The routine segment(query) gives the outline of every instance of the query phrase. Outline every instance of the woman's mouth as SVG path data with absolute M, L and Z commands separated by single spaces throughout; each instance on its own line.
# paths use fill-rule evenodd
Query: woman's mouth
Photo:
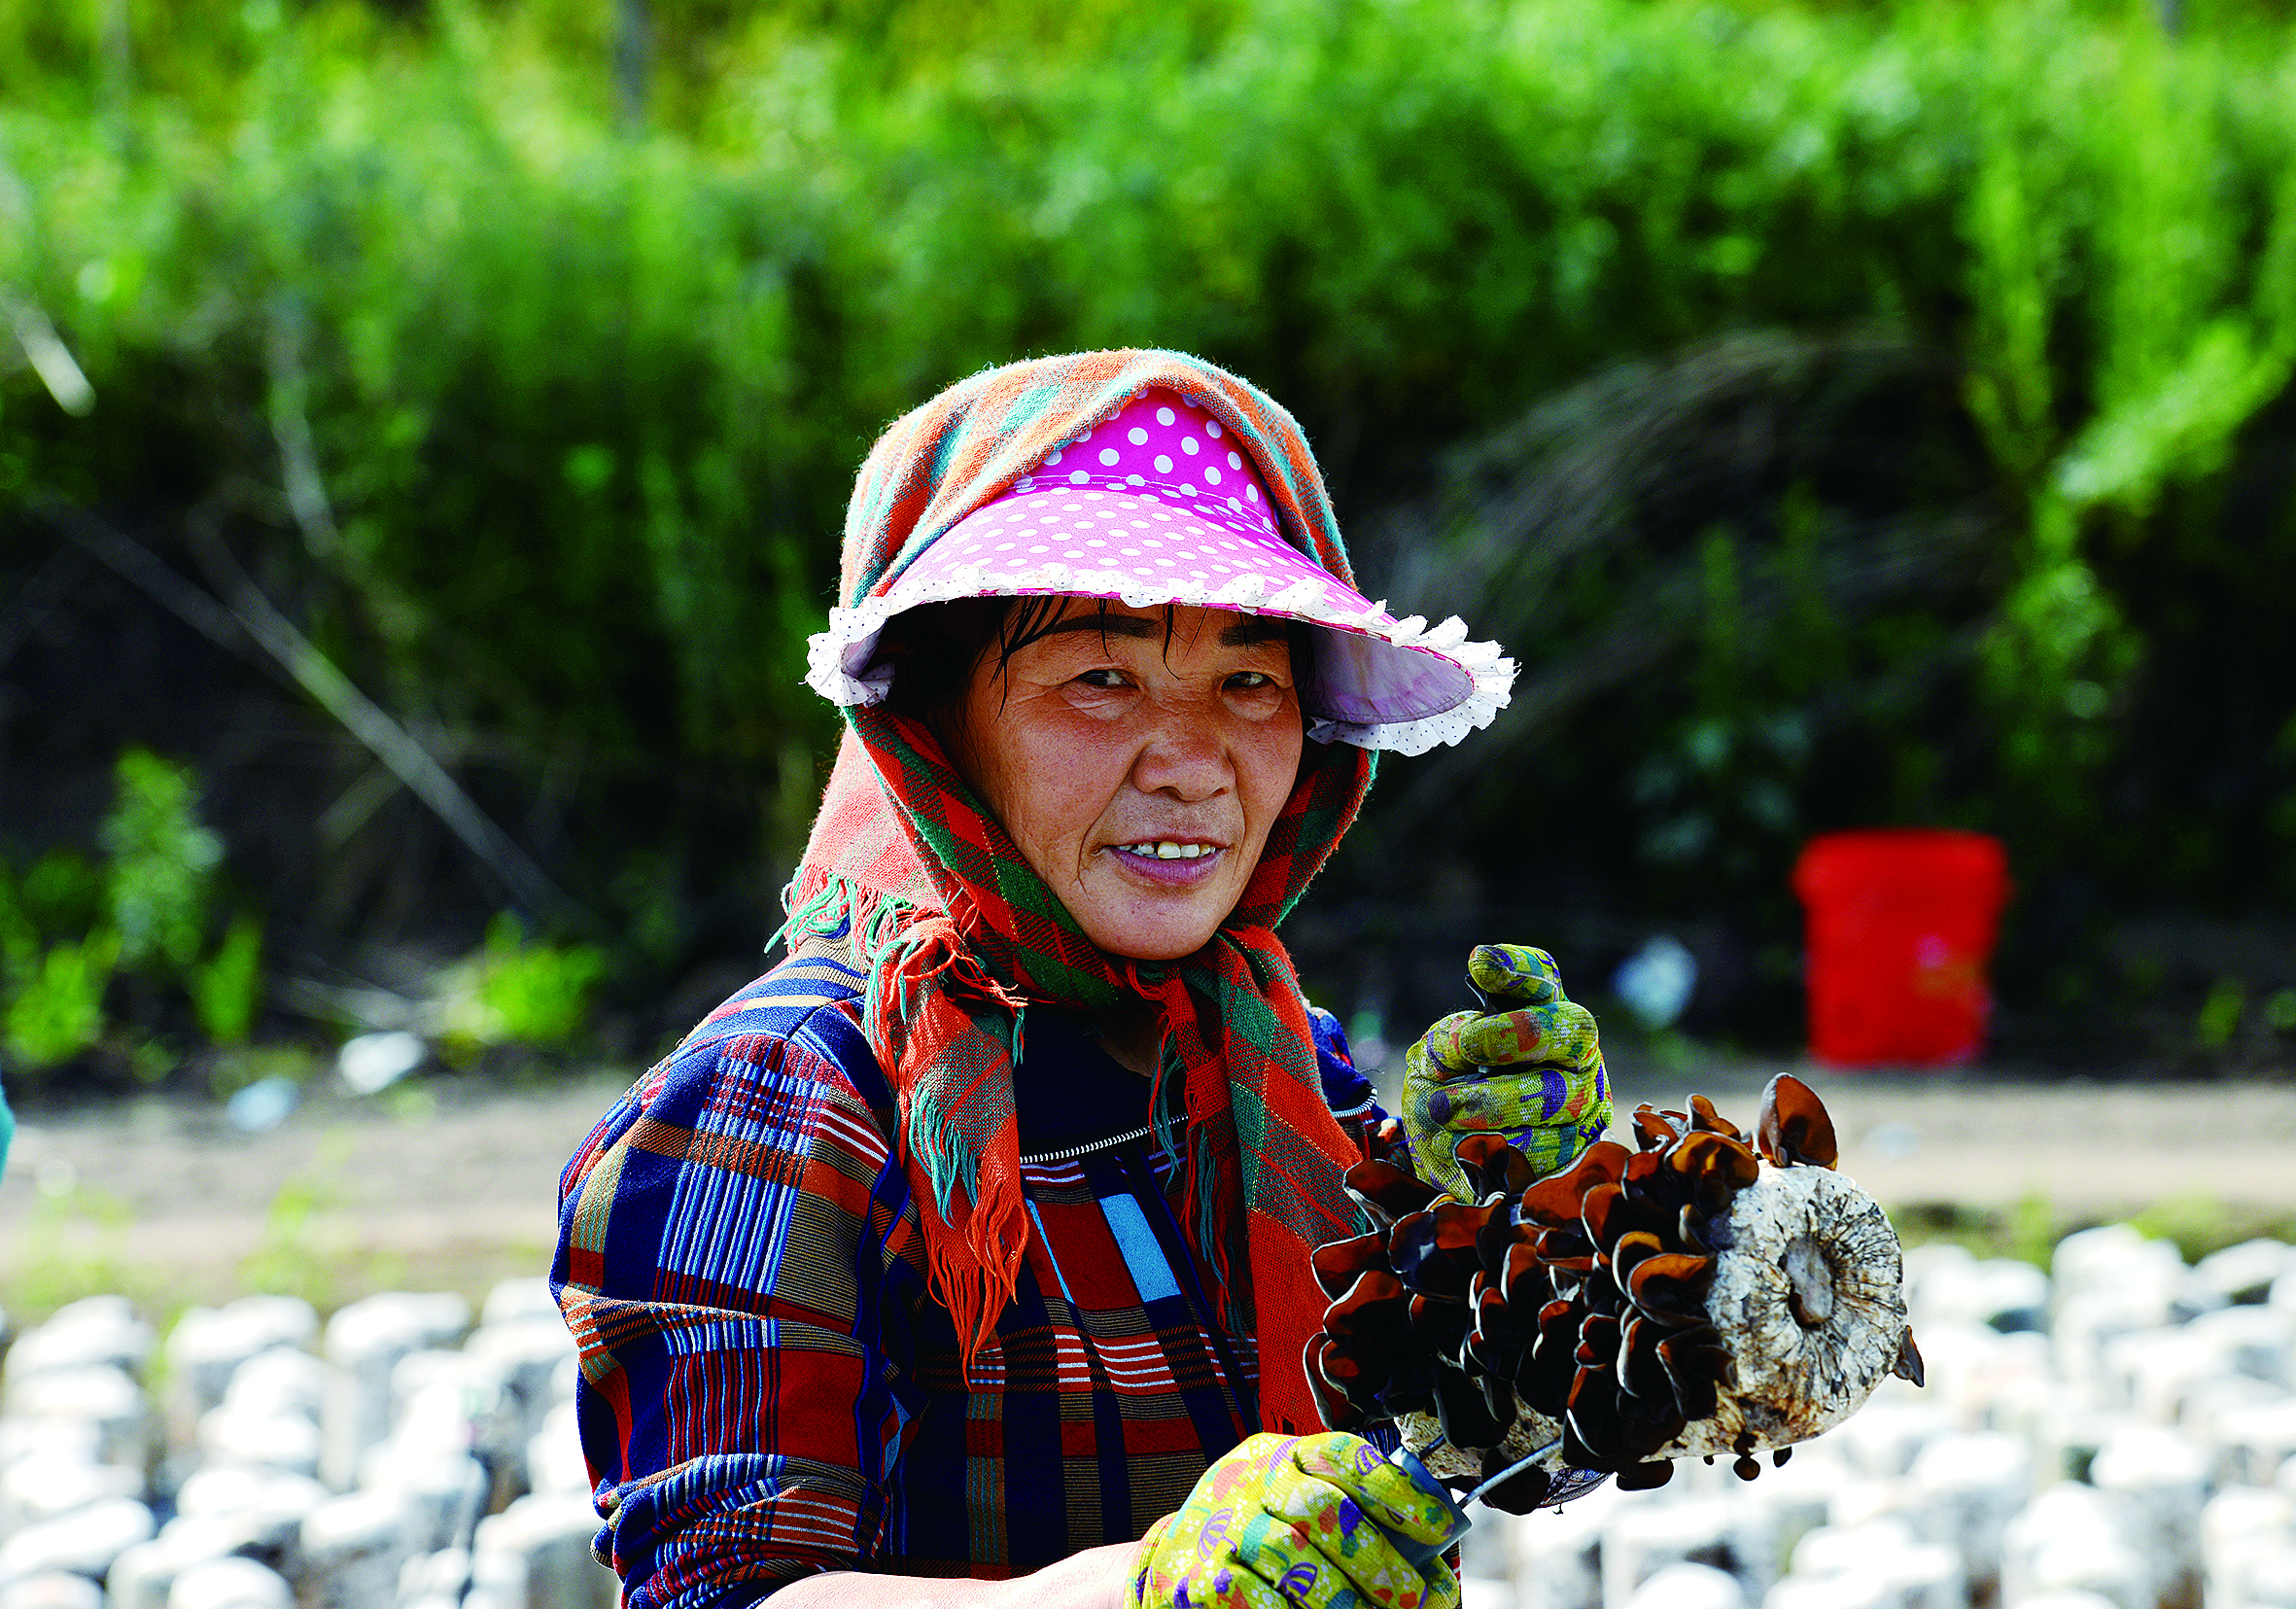
M 1163 888 L 1192 887 L 1208 879 L 1227 854 L 1223 845 L 1188 840 L 1155 840 L 1110 846 L 1108 851 L 1127 873 Z

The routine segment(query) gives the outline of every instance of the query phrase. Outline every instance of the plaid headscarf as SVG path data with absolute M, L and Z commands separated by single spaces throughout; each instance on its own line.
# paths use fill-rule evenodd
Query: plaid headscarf
M 1357 1153 L 1324 1103 L 1305 997 L 1275 930 L 1356 816 L 1374 774 L 1372 754 L 1351 745 L 1307 743 L 1296 784 L 1238 904 L 1201 951 L 1162 965 L 1110 957 L 1092 944 L 957 772 L 926 726 L 879 707 L 856 705 L 791 895 L 790 936 L 848 932 L 868 972 L 865 1030 L 901 1105 L 902 1142 L 923 1222 L 933 1294 L 952 1312 L 967 1370 L 1014 1292 L 1029 1228 L 1022 1197 L 1012 1077 L 1031 1003 L 1090 1012 L 1146 1000 L 1159 1009 L 1163 1034 L 1149 1114 L 1168 1150 L 1187 1155 L 1187 1211 L 1235 1333 L 1258 1335 L 1262 1425 L 1303 1433 L 1321 1426 L 1299 1360 L 1325 1304 L 1308 1266 L 1311 1249 L 1353 1229 L 1339 1176 Z M 1116 350 L 1030 361 L 976 374 L 892 425 L 868 455 L 848 512 L 841 595 L 847 608 L 885 589 L 946 530 L 1148 387 L 1168 387 L 1216 417 L 1251 455 L 1288 539 L 1343 581 L 1353 582 L 1319 473 L 1295 421 L 1251 385 L 1185 354 Z

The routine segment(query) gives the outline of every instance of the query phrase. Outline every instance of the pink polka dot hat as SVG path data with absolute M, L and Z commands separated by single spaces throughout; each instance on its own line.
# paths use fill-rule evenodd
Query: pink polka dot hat
M 1467 627 L 1455 616 L 1432 628 L 1419 616 L 1398 619 L 1335 577 L 1282 538 L 1258 472 L 1218 421 L 1172 391 L 1152 388 L 953 526 L 882 595 L 831 612 L 829 629 L 811 640 L 809 684 L 839 705 L 875 703 L 889 689 L 894 667 L 875 655 L 884 623 L 907 609 L 967 597 L 1066 594 L 1118 600 L 1136 608 L 1182 604 L 1291 618 L 1323 628 L 1311 675 L 1301 685 L 1309 738 L 1415 754 L 1487 725 L 1508 700 L 1515 668 L 1495 644 L 1467 642 Z

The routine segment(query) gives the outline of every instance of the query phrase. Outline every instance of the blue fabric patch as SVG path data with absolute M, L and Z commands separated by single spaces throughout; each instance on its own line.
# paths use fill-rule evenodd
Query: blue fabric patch
M 1354 1113 L 1374 1101 L 1374 1087 L 1354 1065 L 1343 1028 L 1335 1015 L 1311 1004 L 1308 1011 L 1322 1089 L 1327 1106 L 1336 1113 Z
M 1180 1295 L 1166 1259 L 1134 1198 L 1127 1195 L 1101 1198 L 1099 1204 L 1143 1303 Z

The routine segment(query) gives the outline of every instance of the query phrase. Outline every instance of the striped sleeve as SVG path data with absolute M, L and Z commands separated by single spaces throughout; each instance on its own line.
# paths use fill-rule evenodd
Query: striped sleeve
M 1356 1067 L 1344 1029 L 1334 1014 L 1310 1003 L 1308 1013 L 1322 1089 L 1327 1105 L 1361 1149 L 1366 1147 L 1366 1137 L 1389 1117 L 1378 1103 L 1373 1084 Z
M 792 1578 L 866 1563 L 885 1541 L 887 1479 L 916 1410 L 913 1382 L 887 1349 L 887 1329 L 907 1336 L 915 1283 L 895 1244 L 914 1235 L 915 1214 L 887 1138 L 888 1117 L 873 1108 L 844 1065 L 868 1051 L 839 993 L 811 994 L 786 965 L 722 1010 L 609 1111 L 562 1180 L 560 1243 L 553 1277 L 581 1356 L 576 1410 L 605 1528 L 598 1539 L 633 1609 L 698 1609 L 753 1603 Z

